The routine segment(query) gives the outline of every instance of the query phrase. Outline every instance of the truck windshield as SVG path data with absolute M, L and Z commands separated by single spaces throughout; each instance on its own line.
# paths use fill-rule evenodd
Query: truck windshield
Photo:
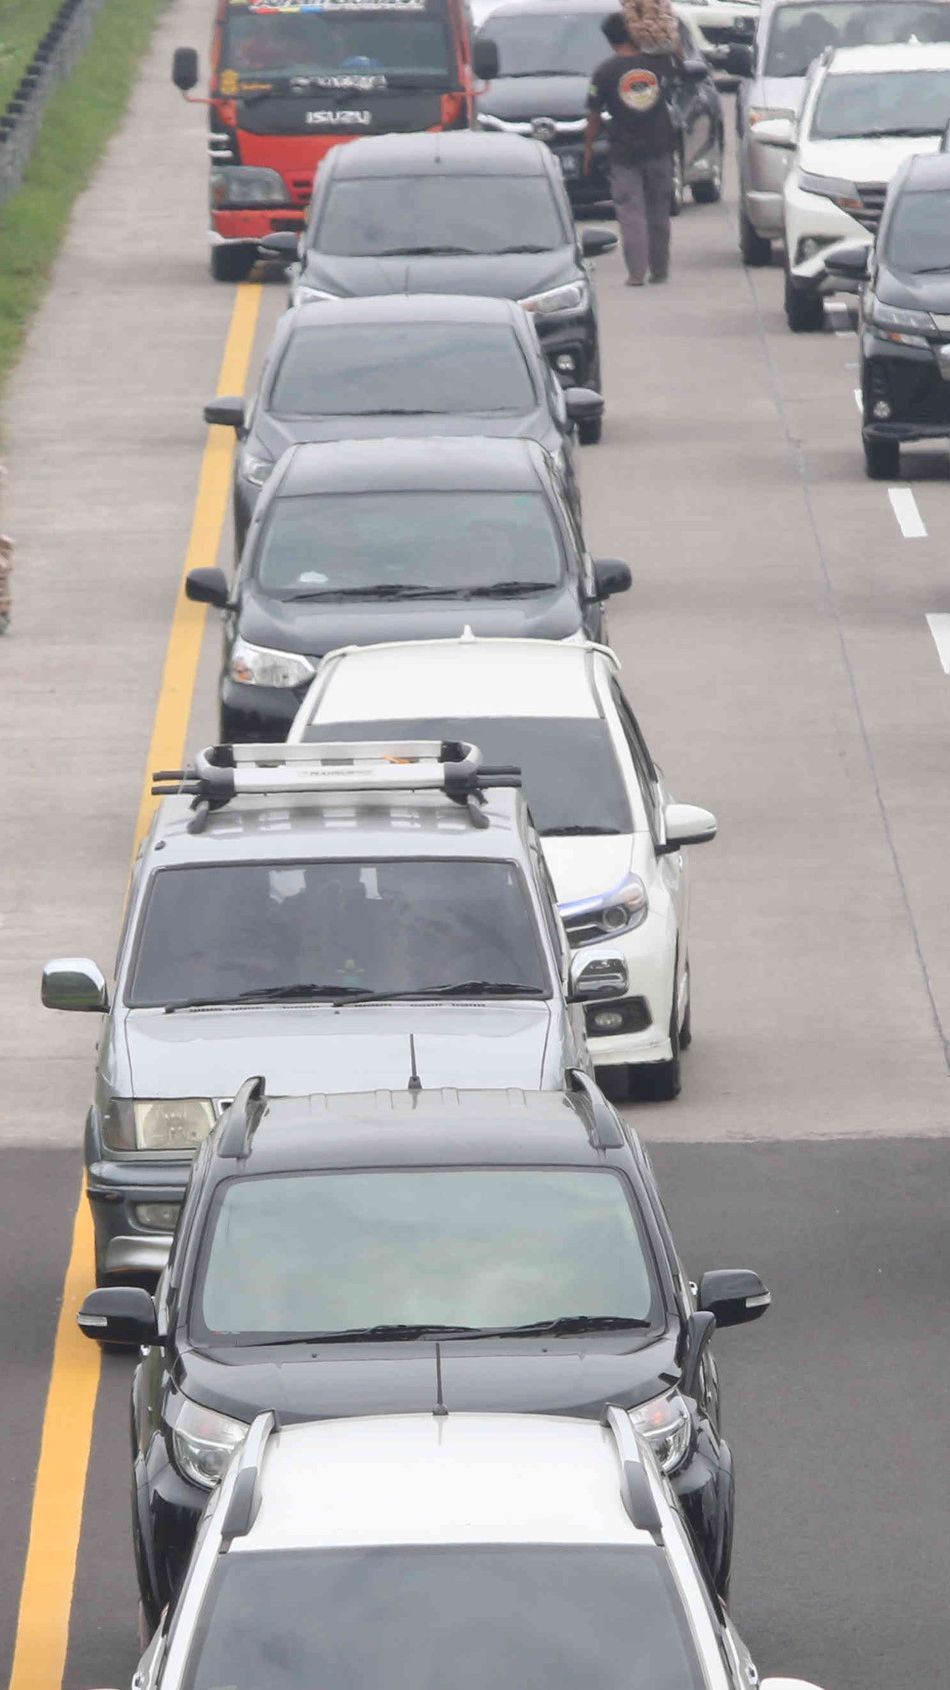
M 355 84 L 362 88 L 385 88 L 388 78 L 448 81 L 450 69 L 448 34 L 444 12 L 424 0 L 362 0 L 339 0 L 322 11 L 263 13 L 245 7 L 228 13 L 222 50 L 221 72 L 231 71 L 241 82 L 259 89 L 289 79 L 305 84 L 298 91 L 308 93 L 307 83 L 325 87 L 327 78 L 347 78 L 338 85 L 351 88 L 356 78 L 375 78 Z
M 828 3 L 779 5 L 771 15 L 763 74 L 775 78 L 804 76 L 812 62 L 827 48 L 910 42 L 944 42 L 950 40 L 950 6 L 943 0 L 920 4 L 907 0 L 832 0 Z

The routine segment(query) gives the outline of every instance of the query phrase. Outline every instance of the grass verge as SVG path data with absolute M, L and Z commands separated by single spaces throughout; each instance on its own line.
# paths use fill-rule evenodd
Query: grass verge
M 88 180 L 128 104 L 137 69 L 155 23 L 168 0 L 108 0 L 100 13 L 91 43 L 68 82 L 54 94 L 46 108 L 39 138 L 20 189 L 0 210 L 0 390 L 19 352 L 28 324 L 43 295 L 73 204 Z
M 36 48 L 57 13 L 60 0 L 0 0 L 0 111 L 5 108 Z

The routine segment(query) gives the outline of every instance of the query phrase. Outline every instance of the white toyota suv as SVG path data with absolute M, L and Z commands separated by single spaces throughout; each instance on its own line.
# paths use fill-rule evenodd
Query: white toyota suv
M 166 1611 L 132 1681 L 139 1690 L 200 1690 L 208 1685 L 250 1690 L 346 1685 L 361 1690 L 438 1685 L 443 1690 L 516 1690 L 542 1683 L 550 1690 L 605 1690 L 621 1684 L 635 1690 L 749 1690 L 760 1682 L 747 1649 L 700 1566 L 670 1488 L 624 1410 L 609 1408 L 604 1421 L 446 1411 L 433 1367 L 432 1413 L 305 1423 L 276 1429 L 273 1413 L 259 1415 L 211 1499 L 177 1601 Z M 764 1679 L 760 1690 L 812 1690 L 791 1679 Z
M 825 261 L 829 249 L 841 241 L 872 243 L 882 212 L 887 188 L 899 165 L 911 154 L 938 151 L 950 114 L 950 44 L 909 44 L 831 49 L 811 68 L 799 123 L 780 116 L 757 124 L 756 142 L 796 152 L 784 188 L 785 308 L 789 327 L 796 332 L 820 330 L 823 320 L 823 292 L 829 290 Z
M 402 736 L 475 739 L 489 762 L 519 766 L 571 947 L 596 959 L 605 944 L 625 961 L 629 985 L 623 999 L 586 1006 L 585 1019 L 590 1053 L 602 1079 L 617 1097 L 634 1081 L 638 1094 L 657 1101 L 674 1097 L 680 1088 L 680 1052 L 691 1039 L 687 845 L 712 840 L 717 828 L 709 811 L 673 802 L 619 684 L 619 661 L 609 649 L 588 643 L 473 637 L 469 632 L 459 638 L 344 649 L 326 656 L 291 728 L 291 742 Z

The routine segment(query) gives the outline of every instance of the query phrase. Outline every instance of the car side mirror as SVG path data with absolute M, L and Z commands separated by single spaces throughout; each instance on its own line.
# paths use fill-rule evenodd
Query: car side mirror
M 603 416 L 605 405 L 602 395 L 592 389 L 572 387 L 564 390 L 563 395 L 567 416 L 572 423 L 578 423 L 590 420 L 599 420 Z
M 77 1322 L 84 1335 L 100 1342 L 134 1347 L 153 1344 L 158 1336 L 156 1307 L 153 1297 L 141 1287 L 114 1286 L 101 1288 L 88 1294 L 84 1300 L 77 1315 Z
M 173 53 L 172 80 L 175 86 L 183 93 L 188 93 L 197 85 L 200 75 L 199 57 L 195 48 L 179 47 Z
M 867 278 L 871 251 L 870 245 L 859 242 L 842 242 L 826 250 L 822 255 L 824 265 L 829 275 L 851 281 L 861 281 Z
M 109 1008 L 109 996 L 106 981 L 99 967 L 90 958 L 56 958 L 48 963 L 42 972 L 41 999 L 44 1006 L 65 1011 L 106 1013 Z
M 585 1003 L 622 997 L 627 993 L 629 981 L 627 966 L 620 955 L 608 955 L 589 960 L 576 955 L 571 958 L 567 998 L 569 1003 Z
M 613 231 L 602 227 L 588 226 L 581 231 L 580 240 L 581 252 L 585 258 L 594 258 L 602 256 L 611 251 L 618 245 L 618 235 Z
M 239 434 L 244 433 L 246 421 L 245 403 L 242 397 L 230 396 L 219 396 L 204 406 L 203 412 L 204 420 L 210 424 L 233 428 Z
M 733 44 L 728 49 L 724 67 L 727 75 L 746 78 L 752 77 L 754 73 L 754 50 L 752 46 L 745 44 Z
M 499 53 L 496 41 L 483 37 L 475 37 L 472 46 L 472 64 L 475 77 L 480 81 L 489 82 L 499 75 Z
M 702 1276 L 698 1290 L 698 1299 L 701 1309 L 714 1315 L 717 1327 L 735 1326 L 761 1318 L 771 1305 L 771 1293 L 757 1272 L 749 1269 L 723 1269 L 707 1272 Z
M 292 231 L 281 231 L 267 236 L 258 243 L 258 250 L 262 257 L 272 259 L 291 260 L 297 257 L 299 246 L 299 236 Z
M 700 807 L 686 804 L 671 803 L 666 805 L 664 814 L 665 824 L 665 840 L 656 846 L 657 855 L 671 854 L 686 846 L 700 844 L 714 840 L 717 832 L 717 821 L 712 813 Z
M 613 559 L 598 559 L 593 562 L 595 589 L 595 599 L 601 600 L 619 593 L 629 590 L 632 584 L 632 576 L 629 566 L 621 560 Z
M 697 57 L 683 60 L 679 66 L 679 74 L 682 80 L 690 82 L 697 82 L 705 80 L 710 74 L 706 61 Z
M 797 144 L 797 127 L 794 121 L 786 117 L 777 117 L 762 120 L 756 124 L 753 131 L 755 140 L 772 147 L 793 151 Z
M 220 609 L 226 609 L 230 601 L 230 591 L 227 579 L 222 569 L 215 567 L 200 567 L 190 571 L 186 577 L 185 586 L 186 597 L 193 602 L 204 603 Z

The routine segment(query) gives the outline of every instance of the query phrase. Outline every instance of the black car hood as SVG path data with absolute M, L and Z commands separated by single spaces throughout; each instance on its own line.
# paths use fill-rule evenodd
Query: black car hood
M 917 275 L 890 269 L 882 265 L 878 273 L 875 292 L 881 303 L 898 308 L 922 310 L 941 315 L 950 315 L 950 272 L 927 275 Z
M 337 647 L 385 642 L 458 637 L 468 625 L 476 635 L 560 639 L 566 638 L 581 628 L 581 615 L 576 596 L 566 587 L 522 599 L 465 599 L 386 601 L 365 600 L 287 603 L 246 594 L 242 603 L 238 626 L 239 635 L 253 644 L 319 658 Z
M 372 1414 L 427 1412 L 437 1400 L 434 1345 L 414 1343 L 400 1346 L 334 1346 L 222 1351 L 220 1360 L 190 1349 L 175 1364 L 175 1383 L 186 1397 L 247 1422 L 266 1409 L 274 1409 L 283 1420 L 295 1421 Z M 532 1412 L 599 1418 L 608 1404 L 631 1407 L 661 1393 L 679 1378 L 673 1335 L 623 1354 L 618 1345 L 581 1351 L 577 1338 L 500 1344 L 488 1340 L 466 1344 L 446 1342 L 442 1348 L 443 1393 L 448 1410 Z
M 589 76 L 502 77 L 493 81 L 488 92 L 477 100 L 477 112 L 511 121 L 526 120 L 535 117 L 548 117 L 561 120 L 575 120 L 585 117 L 587 95 L 590 84 Z
M 335 257 L 310 251 L 301 282 L 346 298 L 394 293 L 460 294 L 519 299 L 584 276 L 571 245 L 538 254 L 469 255 L 389 258 Z
M 525 414 L 465 414 L 429 413 L 405 416 L 372 414 L 280 419 L 258 413 L 246 446 L 253 455 L 259 446 L 262 453 L 276 460 L 290 445 L 355 439 L 424 437 L 428 436 L 526 438 L 538 441 L 552 451 L 557 447 L 556 431 L 549 417 L 539 408 Z

